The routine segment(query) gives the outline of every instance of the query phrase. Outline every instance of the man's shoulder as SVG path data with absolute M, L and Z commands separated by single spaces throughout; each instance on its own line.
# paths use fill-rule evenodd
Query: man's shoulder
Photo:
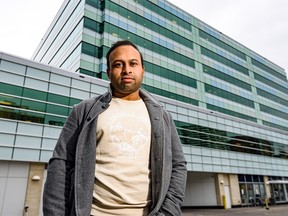
M 95 96 L 97 97 L 88 98 L 90 99 L 85 99 L 80 102 L 79 103 L 74 105 L 75 107 L 79 109 L 79 108 L 88 107 L 86 106 L 91 106 L 97 101 L 100 96 Z
M 157 107 L 162 110 L 162 113 L 165 119 L 169 119 L 170 115 L 168 111 L 166 109 L 164 105 L 164 104 L 161 103 L 161 101 L 149 92 L 146 90 L 142 88 L 141 87 L 140 93 L 142 98 L 147 105 L 147 103 L 153 106 L 151 107 Z
M 93 106 L 97 101 L 102 100 L 103 102 L 105 101 L 108 94 L 109 93 L 104 93 L 104 94 L 92 97 L 92 98 L 85 99 L 83 100 L 79 103 L 75 105 L 74 106 L 78 109 L 89 108 Z
M 141 88 L 140 91 L 140 96 L 144 102 L 152 103 L 155 106 L 161 106 L 159 107 L 163 106 L 157 98 L 149 92 L 143 88 Z

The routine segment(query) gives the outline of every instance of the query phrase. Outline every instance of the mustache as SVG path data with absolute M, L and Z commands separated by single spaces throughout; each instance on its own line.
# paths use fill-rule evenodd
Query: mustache
M 134 76 L 126 75 L 125 75 L 120 78 L 122 79 L 133 79 L 134 80 L 135 79 Z

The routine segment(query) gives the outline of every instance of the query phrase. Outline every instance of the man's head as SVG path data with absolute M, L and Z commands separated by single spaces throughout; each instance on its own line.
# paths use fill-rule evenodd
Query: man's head
M 128 100 L 135 100 L 139 99 L 139 89 L 142 83 L 144 73 L 143 58 L 136 45 L 129 41 L 119 41 L 113 45 L 106 55 L 107 61 L 107 74 L 111 82 L 113 96 Z
M 136 45 L 130 41 L 126 40 L 122 40 L 120 41 L 119 41 L 113 44 L 109 50 L 106 55 L 107 65 L 108 69 L 110 69 L 110 55 L 114 50 L 120 46 L 129 45 L 133 47 L 139 52 L 141 60 L 142 67 L 144 67 L 144 63 L 142 54 L 141 53 Z

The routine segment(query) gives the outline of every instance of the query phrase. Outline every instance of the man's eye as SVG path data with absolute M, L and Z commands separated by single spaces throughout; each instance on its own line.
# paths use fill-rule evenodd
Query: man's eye
M 121 63 L 115 63 L 113 66 L 116 68 L 122 67 L 124 65 Z
M 137 66 L 137 62 L 131 62 L 131 66 Z

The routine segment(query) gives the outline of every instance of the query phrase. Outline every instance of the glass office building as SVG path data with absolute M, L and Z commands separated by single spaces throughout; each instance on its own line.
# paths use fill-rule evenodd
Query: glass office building
M 188 179 L 184 206 L 224 207 L 224 195 L 226 207 L 257 204 L 258 197 L 269 197 L 271 201 L 281 203 L 288 202 L 288 96 L 288 86 L 285 72 L 282 68 L 198 19 L 165 0 L 66 0 L 63 4 L 40 43 L 31 60 L 22 59 L 6 54 L 1 54 L 0 71 L 0 122 L 0 169 L 5 170 L 0 178 L 7 187 L 3 186 L 4 194 L 0 201 L 5 208 L 4 197 L 9 195 L 9 184 L 13 185 L 16 169 L 22 170 L 22 184 L 26 185 L 21 202 L 32 210 L 33 199 L 28 191 L 37 190 L 41 194 L 42 185 L 45 180 L 45 166 L 52 153 L 55 143 L 72 105 L 81 100 L 98 95 L 106 91 L 107 81 L 105 56 L 110 46 L 118 40 L 127 39 L 137 44 L 144 57 L 145 73 L 143 88 L 156 95 L 173 117 L 181 139 L 188 164 Z M 40 203 L 34 211 L 39 210 Z

